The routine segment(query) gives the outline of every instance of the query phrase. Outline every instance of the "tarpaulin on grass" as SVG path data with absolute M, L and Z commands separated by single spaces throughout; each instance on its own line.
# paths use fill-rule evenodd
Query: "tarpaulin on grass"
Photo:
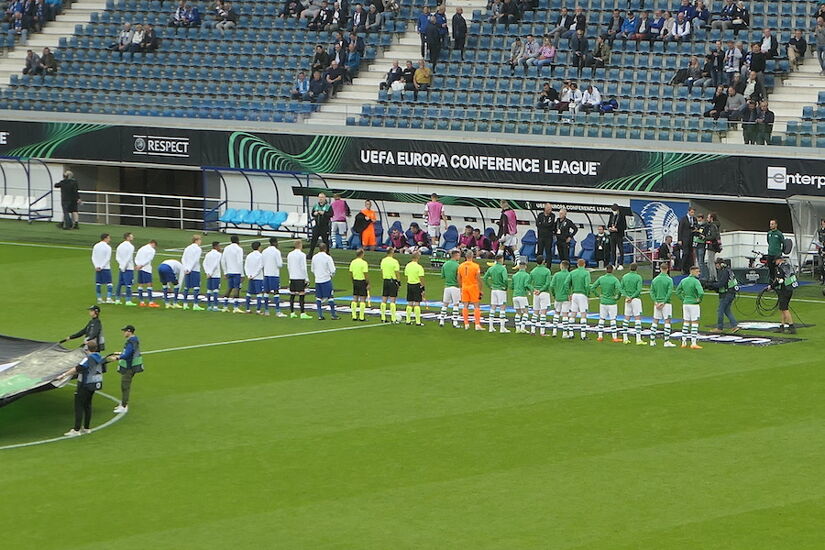
M 59 387 L 68 381 L 60 376 L 79 362 L 84 354 L 80 349 L 69 350 L 55 343 L 30 340 L 0 335 L 0 407 L 5 405 L 27 394 Z

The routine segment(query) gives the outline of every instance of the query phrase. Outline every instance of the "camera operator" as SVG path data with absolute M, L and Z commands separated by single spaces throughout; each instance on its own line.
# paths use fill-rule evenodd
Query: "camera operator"
M 739 287 L 737 279 L 725 260 L 716 257 L 715 262 L 715 266 L 717 277 L 716 281 L 708 281 L 707 287 L 718 291 L 719 301 L 717 313 L 717 326 L 710 331 L 714 333 L 719 333 L 723 332 L 724 326 L 724 318 L 727 317 L 730 322 L 731 328 L 731 333 L 735 333 L 740 330 L 736 319 L 732 312 L 732 306 L 737 294 Z
M 820 227 L 817 229 L 816 236 L 817 241 L 816 246 L 818 254 L 818 272 L 820 284 L 825 284 L 825 218 L 820 220 Z
M 775 331 L 783 334 L 786 330 L 793 335 L 796 331 L 791 313 L 789 304 L 792 298 L 794 289 L 798 286 L 797 280 L 793 266 L 786 262 L 786 258 L 781 255 L 774 260 L 775 263 L 774 270 L 775 275 L 768 287 L 776 292 L 778 300 L 778 307 L 781 317 L 780 327 Z M 772 224 L 775 223 L 772 219 Z

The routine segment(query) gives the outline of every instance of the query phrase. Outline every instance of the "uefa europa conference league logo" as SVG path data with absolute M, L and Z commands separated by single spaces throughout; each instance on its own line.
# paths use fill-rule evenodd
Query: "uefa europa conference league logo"
M 134 141 L 133 154 L 138 155 L 189 158 L 189 148 L 190 142 L 189 138 L 140 135 L 133 135 Z
M 819 175 L 812 175 L 796 173 L 788 173 L 787 167 L 777 167 L 769 166 L 767 169 L 767 188 L 771 190 L 777 190 L 784 191 L 788 189 L 788 185 L 814 186 L 820 191 L 825 185 L 825 176 Z

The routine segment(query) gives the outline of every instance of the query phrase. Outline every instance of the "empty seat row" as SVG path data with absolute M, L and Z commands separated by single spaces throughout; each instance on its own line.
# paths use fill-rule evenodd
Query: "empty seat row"
M 229 208 L 224 211 L 219 218 L 220 222 L 236 226 L 245 225 L 249 225 L 263 228 L 268 227 L 274 230 L 278 230 L 282 227 L 289 229 L 298 229 L 305 228 L 308 224 L 308 217 L 306 213 L 258 210 L 249 210 Z

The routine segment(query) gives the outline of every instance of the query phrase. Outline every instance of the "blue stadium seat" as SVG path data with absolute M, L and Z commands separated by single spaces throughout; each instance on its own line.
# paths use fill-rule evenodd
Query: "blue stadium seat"
M 442 236 L 442 248 L 449 250 L 455 248 L 458 244 L 458 240 L 459 236 L 458 231 L 455 225 L 449 225 L 445 231 Z
M 531 261 L 535 261 L 536 255 L 537 236 L 534 230 L 530 228 L 521 240 L 521 247 L 519 251 L 519 255 L 526 257 Z

